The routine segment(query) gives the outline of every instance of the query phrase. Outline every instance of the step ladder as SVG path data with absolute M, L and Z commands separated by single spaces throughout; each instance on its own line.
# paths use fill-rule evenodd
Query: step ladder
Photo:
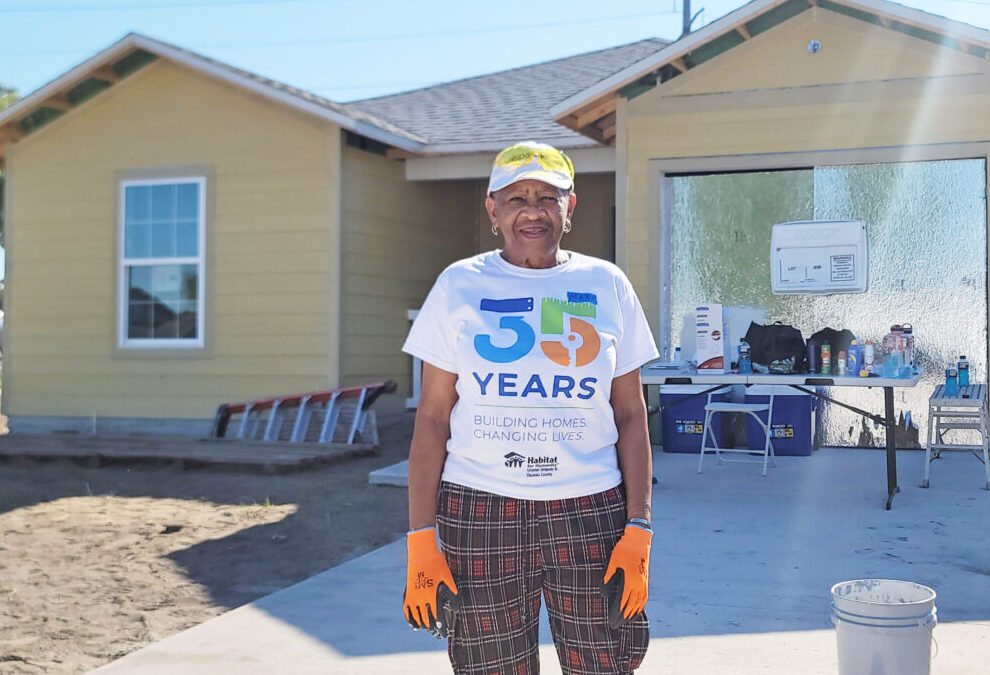
M 390 380 L 386 382 L 242 402 L 221 404 L 218 408 L 211 434 L 211 438 L 230 438 L 242 440 L 330 443 L 354 443 L 359 436 L 363 443 L 378 444 L 377 428 L 374 411 L 370 409 L 379 396 L 396 391 L 396 383 Z

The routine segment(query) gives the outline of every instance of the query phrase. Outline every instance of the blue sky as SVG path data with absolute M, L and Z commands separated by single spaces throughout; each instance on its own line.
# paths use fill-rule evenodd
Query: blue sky
M 680 33 L 682 0 L 626 0 L 604 4 L 601 0 L 569 0 L 563 3 L 538 0 L 498 0 L 486 2 L 455 0 L 0 0 L 0 83 L 27 94 L 133 30 L 339 101 L 365 98 L 539 62 L 652 37 L 676 38 Z M 990 29 L 990 0 L 904 0 L 904 4 Z M 702 10 L 695 29 L 744 4 L 743 0 L 692 0 L 692 10 Z

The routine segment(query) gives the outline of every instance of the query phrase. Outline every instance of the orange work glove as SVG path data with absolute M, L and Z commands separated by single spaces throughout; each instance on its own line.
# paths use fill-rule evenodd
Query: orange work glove
M 458 592 L 447 562 L 437 545 L 435 527 L 430 527 L 407 533 L 407 580 L 403 600 L 405 618 L 413 628 L 430 630 L 438 639 L 447 637 L 453 633 L 459 606 Z
M 648 595 L 649 560 L 652 535 L 652 530 L 632 524 L 627 524 L 624 533 L 614 547 L 604 578 L 605 587 L 602 592 L 609 600 L 610 622 L 614 627 L 618 627 L 620 615 L 626 621 L 644 610 Z

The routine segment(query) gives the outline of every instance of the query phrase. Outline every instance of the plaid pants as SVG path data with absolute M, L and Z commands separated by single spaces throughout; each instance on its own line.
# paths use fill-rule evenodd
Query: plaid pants
M 448 653 L 455 672 L 460 675 L 535 675 L 539 673 L 538 628 L 541 592 L 545 598 L 555 645 L 564 675 L 628 674 L 640 664 L 648 646 L 649 626 L 644 613 L 615 630 L 608 626 L 606 603 L 601 594 L 602 581 L 612 549 L 623 532 L 626 521 L 625 497 L 621 487 L 578 498 L 542 501 L 514 499 L 443 481 L 438 494 L 438 530 L 441 544 L 462 598 L 463 610 L 454 635 L 449 640 Z

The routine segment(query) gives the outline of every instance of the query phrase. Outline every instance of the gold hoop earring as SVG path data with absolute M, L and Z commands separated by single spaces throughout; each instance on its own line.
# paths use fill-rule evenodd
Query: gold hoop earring
M 498 236 L 498 230 L 496 225 L 494 224 L 492 224 L 491 230 L 493 235 L 496 236 Z

